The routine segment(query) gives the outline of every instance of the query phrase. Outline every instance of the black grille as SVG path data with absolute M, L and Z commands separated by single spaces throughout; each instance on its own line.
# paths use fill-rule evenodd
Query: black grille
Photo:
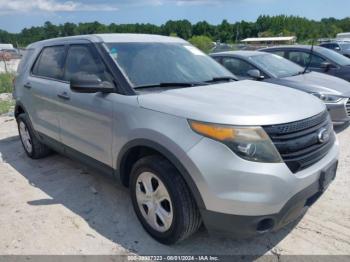
M 349 98 L 346 104 L 346 107 L 347 115 L 350 116 L 350 98 Z
M 333 131 L 333 126 L 327 111 L 324 111 L 323 113 L 307 119 L 290 123 L 278 125 L 265 126 L 264 129 L 270 137 L 272 141 L 275 145 L 285 163 L 293 173 L 300 171 L 312 165 L 317 162 L 325 156 L 331 148 L 335 141 L 335 135 Z M 329 135 L 329 139 L 320 143 L 319 134 L 322 129 L 326 129 Z

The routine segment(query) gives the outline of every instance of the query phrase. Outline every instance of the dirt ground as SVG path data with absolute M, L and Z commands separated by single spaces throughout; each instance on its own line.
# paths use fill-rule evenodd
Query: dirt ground
M 181 244 L 169 247 L 156 242 L 145 233 L 134 214 L 127 190 L 110 178 L 99 174 L 78 163 L 56 154 L 41 160 L 31 160 L 25 154 L 20 143 L 13 117 L 2 116 L 0 120 L 0 254 L 147 254 L 207 254 L 216 255 L 233 254 L 261 256 L 267 254 L 278 256 L 282 254 L 350 254 L 350 146 L 350 128 L 337 134 L 341 145 L 339 170 L 336 179 L 325 194 L 312 206 L 301 220 L 276 233 L 272 233 L 248 240 L 236 240 L 209 236 L 203 228 L 195 235 Z

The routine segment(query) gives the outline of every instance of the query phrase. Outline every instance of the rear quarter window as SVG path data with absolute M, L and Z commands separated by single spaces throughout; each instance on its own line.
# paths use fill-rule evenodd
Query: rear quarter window
M 23 74 L 28 67 L 29 62 L 33 56 L 35 50 L 33 49 L 26 49 L 21 51 L 22 55 L 22 57 L 19 64 L 17 68 L 17 74 Z
M 270 50 L 267 52 L 283 57 L 285 57 L 285 51 L 277 50 L 271 50 L 270 52 Z
M 63 73 L 65 54 L 65 47 L 63 46 L 53 46 L 51 47 L 45 47 L 40 54 L 34 65 L 33 69 L 32 70 L 32 74 L 37 76 L 55 79 L 61 80 L 63 77 Z

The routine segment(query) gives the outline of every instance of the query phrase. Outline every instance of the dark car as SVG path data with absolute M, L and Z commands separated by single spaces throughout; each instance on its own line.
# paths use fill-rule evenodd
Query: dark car
M 329 42 L 321 43 L 320 46 L 333 50 L 349 58 L 350 58 L 350 42 L 344 41 L 331 41 L 333 42 Z
M 311 62 L 310 61 L 311 55 L 310 55 L 312 47 L 309 45 L 295 45 L 291 46 L 280 46 L 261 49 L 259 50 L 266 52 L 273 53 L 288 59 L 298 64 L 303 67 L 306 67 L 310 63 L 309 70 L 325 73 L 339 77 L 344 79 L 350 82 L 350 59 L 332 50 L 322 47 L 318 46 L 314 46 L 313 51 Z
M 350 121 L 350 104 L 349 100 L 350 94 L 350 83 L 339 78 L 316 72 L 305 71 L 304 68 L 288 60 L 273 54 L 255 51 L 234 51 L 232 52 L 226 52 L 211 54 L 213 58 L 224 66 L 241 80 L 247 79 L 267 82 L 293 88 L 312 94 L 316 96 L 326 103 L 329 112 L 334 123 L 342 123 Z

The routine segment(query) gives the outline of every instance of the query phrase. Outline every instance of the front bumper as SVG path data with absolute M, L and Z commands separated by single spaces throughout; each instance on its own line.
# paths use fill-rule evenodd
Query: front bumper
M 319 194 L 319 184 L 321 173 L 334 165 L 338 161 L 339 147 L 337 140 L 326 156 L 315 164 L 297 173 L 293 174 L 284 163 L 260 163 L 248 161 L 239 157 L 223 144 L 208 138 L 204 138 L 187 152 L 190 161 L 185 164 L 197 186 L 204 204 L 200 209 L 205 227 L 211 232 L 226 232 L 231 234 L 249 236 L 265 231 L 263 227 L 258 228 L 263 220 L 273 222 L 267 230 L 276 230 L 299 215 L 308 203 Z
M 348 99 L 343 99 L 337 103 L 326 103 L 327 109 L 331 117 L 333 123 L 336 124 L 341 124 L 350 121 L 350 116 L 349 118 L 347 107 L 347 102 L 350 100 Z M 350 103 L 349 105 L 349 110 L 350 108 Z M 349 112 L 350 114 L 350 109 Z
M 293 196 L 283 207 L 279 213 L 260 216 L 248 216 L 232 215 L 206 210 L 202 210 L 202 217 L 208 231 L 213 234 L 226 235 L 242 238 L 252 237 L 261 234 L 272 231 L 276 231 L 299 218 L 305 211 L 309 207 L 322 195 L 323 191 L 320 184 L 320 181 L 317 181 Z M 331 168 L 336 172 L 337 166 L 337 161 Z

